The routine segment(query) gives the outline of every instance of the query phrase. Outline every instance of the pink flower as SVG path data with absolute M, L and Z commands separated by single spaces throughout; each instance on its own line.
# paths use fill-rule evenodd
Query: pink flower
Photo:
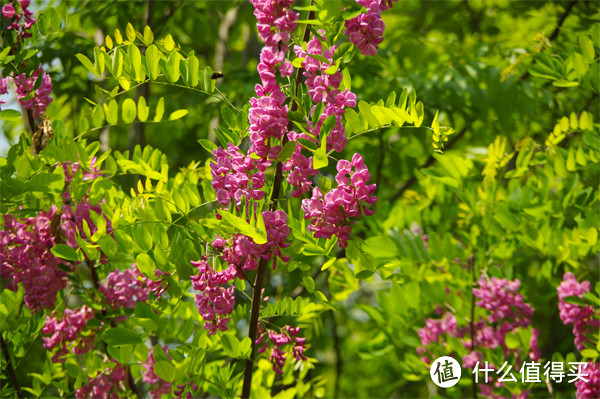
M 4 17 L 8 19 L 12 19 L 15 16 L 16 12 L 14 8 L 11 4 L 7 4 L 2 7 L 2 13 Z
M 598 363 L 588 362 L 586 368 L 581 371 L 585 375 L 585 379 L 580 379 L 575 381 L 576 393 L 576 399 L 591 399 L 600 397 L 600 367 Z
M 564 299 L 570 296 L 575 296 L 582 298 L 583 294 L 590 291 L 591 285 L 589 281 L 578 283 L 575 277 L 572 273 L 568 272 L 564 276 L 563 280 L 557 289 L 559 300 L 558 308 L 560 317 L 565 325 L 573 324 L 573 333 L 575 336 L 575 344 L 578 350 L 583 350 L 585 341 L 589 341 L 585 334 L 587 332 L 596 331 L 600 326 L 600 320 L 594 316 L 595 311 L 592 305 L 584 306 L 565 302 Z
M 385 24 L 381 18 L 381 12 L 392 7 L 392 0 L 383 1 L 379 0 L 358 0 L 356 1 L 367 9 L 367 13 L 361 14 L 345 22 L 346 29 L 344 34 L 349 35 L 350 41 L 358 47 L 362 54 L 373 56 L 377 54 L 378 46 L 383 40 L 383 33 L 385 28 Z
M 52 98 L 50 97 L 53 88 L 50 77 L 40 65 L 29 79 L 24 73 L 13 78 L 16 88 L 17 99 L 22 106 L 26 109 L 32 109 L 35 118 L 40 118 L 42 114 L 46 112 L 46 107 L 52 102 Z M 41 85 L 34 91 L 34 87 L 38 79 L 42 80 Z
M 373 194 L 376 188 L 374 184 L 366 186 L 366 181 L 371 178 L 360 154 L 354 154 L 352 161 L 340 160 L 337 166 L 338 172 L 336 179 L 338 186 L 324 195 L 318 187 L 313 188 L 313 195 L 311 199 L 305 199 L 301 202 L 304 213 L 304 218 L 312 222 L 307 230 L 313 231 L 316 238 L 330 238 L 334 235 L 338 237 L 340 247 L 345 248 L 351 233 L 350 218 L 358 218 L 363 214 L 372 215 L 375 211 L 367 210 L 365 206 L 374 204 L 377 199 Z

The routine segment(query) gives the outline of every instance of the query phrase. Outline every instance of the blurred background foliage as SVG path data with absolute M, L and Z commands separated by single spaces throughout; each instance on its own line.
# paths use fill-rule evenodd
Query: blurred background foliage
M 567 270 L 594 284 L 598 281 L 598 177 L 599 65 L 600 31 L 597 1 L 545 1 L 469 0 L 423 1 L 399 1 L 384 16 L 387 31 L 377 57 L 358 56 L 348 65 L 353 89 L 360 101 L 376 102 L 393 91 L 414 90 L 425 106 L 426 122 L 439 110 L 439 123 L 454 128 L 443 155 L 435 154 L 428 128 L 389 128 L 376 130 L 350 141 L 345 154 L 362 153 L 378 188 L 377 214 L 360 222 L 365 231 L 355 241 L 370 260 L 374 272 L 357 279 L 353 268 L 360 256 L 349 249 L 338 252 L 339 259 L 323 271 L 324 256 L 301 255 L 286 267 L 307 269 L 338 309 L 315 315 L 310 352 L 319 361 L 310 373 L 321 378 L 328 397 L 419 397 L 436 395 L 427 370 L 415 351 L 420 344 L 417 331 L 438 307 L 454 309 L 458 320 L 470 317 L 472 275 L 466 267 L 472 261 L 479 273 L 523 281 L 521 292 L 536 310 L 532 324 L 540 330 L 540 346 L 544 359 L 575 352 L 571 331 L 558 318 L 556 287 Z M 50 19 L 54 7 L 63 18 L 63 26 L 50 32 L 40 44 L 39 56 L 52 77 L 55 99 L 49 109 L 51 119 L 63 121 L 66 131 L 81 132 L 77 115 L 90 115 L 92 107 L 88 101 L 101 102 L 96 79 L 74 56 L 77 52 L 92 57 L 94 47 L 104 45 L 104 38 L 131 23 L 139 32 L 148 24 L 158 39 L 170 33 L 185 54 L 194 51 L 200 62 L 224 73 L 216 87 L 239 109 L 248 103 L 258 79 L 256 68 L 260 48 L 251 6 L 247 1 L 57 1 L 38 4 L 39 10 Z M 205 164 L 209 155 L 196 140 L 216 140 L 213 130 L 219 123 L 221 105 L 215 97 L 173 85 L 142 85 L 131 96 L 144 95 L 153 110 L 161 97 L 166 97 L 166 113 L 187 108 L 186 117 L 168 123 L 124 124 L 88 131 L 84 136 L 89 141 L 100 140 L 102 150 L 132 150 L 136 144 L 149 145 L 167 155 L 171 171 Z M 266 290 L 279 297 L 300 295 L 297 286 L 303 274 L 279 269 L 271 277 Z M 1 121 L 5 140 L 15 143 L 24 128 L 18 121 Z M 421 234 L 428 235 L 428 250 L 403 253 L 399 248 L 412 236 L 418 246 Z M 554 387 L 558 396 L 573 395 L 573 385 L 564 383 Z M 532 396 L 548 397 L 544 386 L 533 386 Z M 390 279 L 385 270 L 400 267 L 401 272 Z M 99 83 L 109 91 L 117 82 L 104 81 Z M 465 391 L 446 391 L 449 396 L 461 397 Z

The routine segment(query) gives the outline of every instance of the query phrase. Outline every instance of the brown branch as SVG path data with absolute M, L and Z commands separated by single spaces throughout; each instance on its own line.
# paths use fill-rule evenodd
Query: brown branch
M 261 258 L 259 263 L 254 285 L 248 335 L 251 341 L 251 354 L 249 359 L 246 359 L 243 377 L 243 382 L 241 398 L 245 399 L 250 397 L 252 381 L 254 359 L 256 350 L 256 342 L 259 321 L 260 305 L 262 301 L 262 287 L 267 264 L 267 259 Z M 269 207 L 270 211 L 275 211 L 279 200 L 279 196 L 283 178 L 282 162 L 276 162 L 276 172 Z M 295 90 L 294 94 L 297 98 L 298 89 L 302 76 L 303 68 L 299 68 L 296 72 L 295 77 Z M 307 42 L 311 31 L 305 26 L 303 38 L 303 42 Z M 292 100 L 291 109 L 292 112 L 298 110 L 298 104 Z M 283 146 L 289 141 L 288 136 L 284 134 L 281 145 Z M 309 11 L 308 19 L 314 18 L 314 11 Z M 288 131 L 293 128 L 291 120 L 288 125 Z
M 0 342 L 4 356 L 6 359 L 6 373 L 11 381 L 12 384 L 19 398 L 24 397 L 22 393 L 21 387 L 14 370 L 8 347 L 1 333 L 0 335 Z

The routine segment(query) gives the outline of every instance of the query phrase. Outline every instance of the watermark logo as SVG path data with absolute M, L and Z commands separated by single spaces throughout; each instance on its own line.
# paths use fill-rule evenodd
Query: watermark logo
M 461 376 L 461 366 L 455 359 L 449 356 L 443 356 L 438 358 L 431 364 L 430 375 L 434 383 L 438 386 L 444 388 L 449 388 L 457 384 Z

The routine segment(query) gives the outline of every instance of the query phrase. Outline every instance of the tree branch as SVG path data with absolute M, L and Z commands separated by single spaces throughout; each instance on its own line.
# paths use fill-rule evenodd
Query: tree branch
M 245 399 L 250 397 L 252 381 L 254 359 L 256 350 L 256 344 L 255 344 L 258 328 L 260 305 L 262 301 L 262 287 L 267 264 L 267 259 L 261 258 L 259 263 L 254 285 L 248 335 L 251 341 L 251 354 L 249 359 L 246 358 L 243 379 L 243 384 L 241 398 Z M 277 207 L 283 177 L 282 162 L 276 162 L 276 172 L 272 191 L 270 199 L 269 210 L 274 212 Z M 303 68 L 299 68 L 296 72 L 294 97 L 297 97 L 298 90 L 302 77 Z M 303 42 L 307 42 L 311 31 L 305 26 L 303 37 Z M 296 102 L 292 100 L 291 107 L 291 112 L 295 111 L 299 108 Z M 288 137 L 284 134 L 281 145 L 283 146 L 289 141 Z M 314 11 L 309 11 L 308 19 L 314 18 Z M 288 130 L 293 130 L 293 125 L 291 120 L 288 125 Z
M 21 387 L 14 370 L 8 347 L 1 333 L 0 336 L 0 342 L 4 356 L 6 359 L 7 364 L 6 367 L 6 373 L 11 381 L 12 384 L 16 391 L 17 395 L 19 398 L 23 397 Z

